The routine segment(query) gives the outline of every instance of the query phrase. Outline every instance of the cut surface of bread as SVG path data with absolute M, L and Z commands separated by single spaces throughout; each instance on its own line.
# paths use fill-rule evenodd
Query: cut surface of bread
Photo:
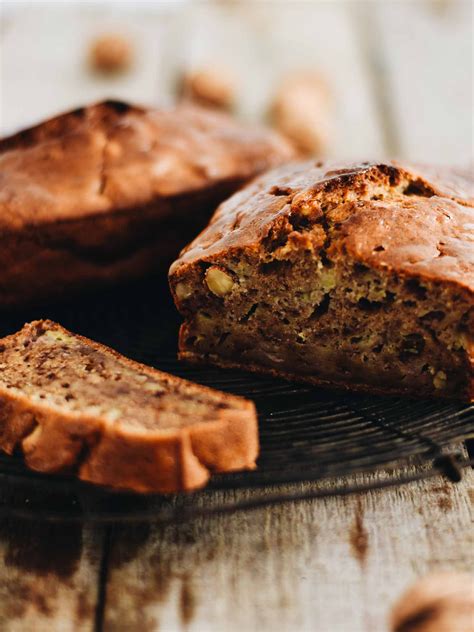
M 170 282 L 176 304 L 185 319 L 180 335 L 181 358 L 268 373 L 311 383 L 375 392 L 468 399 L 474 398 L 474 218 L 472 178 L 462 172 L 399 165 L 393 162 L 340 165 L 309 162 L 278 168 L 262 176 L 220 206 L 207 229 L 185 249 L 170 270 Z
M 0 308 L 45 299 L 75 289 L 87 288 L 125 278 L 136 277 L 150 271 L 166 269 L 182 247 L 204 227 L 218 204 L 256 174 L 291 158 L 293 149 L 274 132 L 242 125 L 226 115 L 186 104 L 169 111 L 152 110 L 113 101 L 108 101 L 66 113 L 0 141 L 0 169 L 2 185 L 0 191 Z
M 0 341 L 0 448 L 11 455 L 16 449 L 22 450 L 28 467 L 43 472 L 73 472 L 83 480 L 115 488 L 146 492 L 174 492 L 196 488 L 205 484 L 212 471 L 224 472 L 254 467 L 258 449 L 258 434 L 255 408 L 252 402 L 197 385 L 134 362 L 103 346 L 69 332 L 51 321 L 36 321 L 27 325 L 19 332 Z

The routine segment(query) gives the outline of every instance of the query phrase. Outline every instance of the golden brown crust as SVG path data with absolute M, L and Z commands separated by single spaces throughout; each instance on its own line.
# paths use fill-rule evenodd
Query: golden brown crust
M 383 182 L 404 183 L 408 192 L 404 197 L 386 201 L 368 200 L 351 206 L 349 215 L 343 218 L 341 234 L 333 248 L 348 249 L 355 258 L 373 265 L 392 269 L 398 273 L 456 283 L 470 292 L 474 292 L 474 211 L 474 190 L 472 176 L 451 170 L 405 167 L 395 162 L 348 165 L 307 162 L 278 168 L 265 174 L 226 201 L 218 208 L 209 225 L 181 254 L 179 259 L 171 266 L 170 274 L 182 275 L 188 266 L 199 260 L 211 261 L 230 249 L 255 248 L 269 234 L 272 226 L 298 212 L 303 204 L 310 204 L 318 195 L 332 192 L 338 189 L 359 192 L 372 183 Z M 388 243 L 384 250 L 374 252 L 373 246 L 382 245 Z
M 285 141 L 270 132 L 245 127 L 225 115 L 187 105 L 168 111 L 153 111 L 117 102 L 104 102 L 65 114 L 0 141 L 0 218 L 1 252 L 0 307 L 42 297 L 65 288 L 108 282 L 127 276 L 138 276 L 171 260 L 183 243 L 202 228 L 217 204 L 255 174 L 292 157 L 292 151 Z
M 100 344 L 72 334 L 92 348 L 115 357 L 128 366 L 159 379 L 166 385 L 178 385 L 189 393 L 208 394 L 230 407 L 217 409 L 215 422 L 200 423 L 198 419 L 193 425 L 178 429 L 150 430 L 124 425 L 117 426 L 98 416 L 90 416 L 33 401 L 24 394 L 13 392 L 0 383 L 0 449 L 11 455 L 17 448 L 23 452 L 27 465 L 34 470 L 51 473 L 73 470 L 81 480 L 119 489 L 126 489 L 142 492 L 168 493 L 194 489 L 203 486 L 211 473 L 253 468 L 258 452 L 258 430 L 255 408 L 252 402 L 197 385 L 137 363 Z M 32 328 L 40 325 L 48 329 L 53 328 L 70 336 L 70 332 L 49 321 L 37 321 L 25 326 Z M 13 334 L 0 342 L 5 346 L 19 334 Z

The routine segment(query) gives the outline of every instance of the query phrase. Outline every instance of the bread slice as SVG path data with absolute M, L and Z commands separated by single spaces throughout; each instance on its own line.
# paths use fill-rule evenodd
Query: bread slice
M 67 113 L 0 141 L 0 308 L 47 299 L 72 291 L 139 276 L 154 270 L 165 271 L 184 245 L 204 228 L 217 205 L 248 180 L 265 169 L 288 160 L 293 155 L 289 144 L 273 132 L 244 125 L 223 114 L 188 105 L 168 111 L 156 111 L 113 101 L 107 101 Z
M 111 349 L 69 332 L 51 321 L 36 321 L 26 325 L 20 332 L 0 340 L 0 448 L 10 455 L 18 448 L 22 451 L 27 465 L 40 473 L 73 472 L 82 480 L 110 487 L 141 492 L 175 492 L 194 489 L 204 485 L 212 473 L 254 468 L 258 450 L 258 432 L 255 408 L 252 402 L 197 385 L 126 359 Z
M 176 304 L 185 319 L 180 336 L 181 358 L 268 373 L 305 382 L 374 392 L 469 399 L 474 398 L 474 215 L 473 184 L 467 173 L 399 165 L 393 162 L 346 165 L 308 162 L 272 170 L 221 205 L 205 231 L 185 250 L 171 269 L 170 280 Z

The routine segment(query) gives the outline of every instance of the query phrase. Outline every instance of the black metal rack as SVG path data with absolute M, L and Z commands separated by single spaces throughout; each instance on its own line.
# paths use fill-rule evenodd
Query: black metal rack
M 259 412 L 261 451 L 257 471 L 215 476 L 206 490 L 198 493 L 161 497 L 110 493 L 67 477 L 41 475 L 27 470 L 19 458 L 0 457 L 0 515 L 12 515 L 36 520 L 118 522 L 142 521 L 173 522 L 192 518 L 202 514 L 229 512 L 282 501 L 350 493 L 427 478 L 443 472 L 453 481 L 460 479 L 463 468 L 473 464 L 465 452 L 446 453 L 447 446 L 460 445 L 474 436 L 474 405 L 435 401 L 419 401 L 330 391 L 242 373 L 186 365 L 176 360 L 176 342 L 179 319 L 162 282 L 153 279 L 63 304 L 58 304 L 4 316 L 0 323 L 0 336 L 13 332 L 29 320 L 48 317 L 79 333 L 107 344 L 134 359 L 197 382 L 253 399 Z M 201 502 L 203 497 L 218 490 L 249 489 L 246 495 L 221 494 L 210 510 Z M 381 469 L 387 473 L 383 478 L 373 476 L 373 482 L 357 482 L 357 476 L 349 483 L 340 478 Z M 390 466 L 396 461 L 398 467 L 405 462 L 411 465 L 404 475 L 390 473 Z M 302 485 L 306 481 L 314 481 L 313 486 Z

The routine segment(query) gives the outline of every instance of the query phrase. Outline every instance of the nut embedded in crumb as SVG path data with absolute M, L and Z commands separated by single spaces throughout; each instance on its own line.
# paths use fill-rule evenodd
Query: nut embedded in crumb
M 226 273 L 218 267 L 212 267 L 207 270 L 205 277 L 206 283 L 210 291 L 219 297 L 223 297 L 229 292 L 230 292 L 234 284 L 233 278 Z
M 331 136 L 331 99 L 329 89 L 323 77 L 316 72 L 298 72 L 285 77 L 276 94 L 270 109 L 270 119 L 274 126 L 283 134 L 291 140 L 299 152 L 304 155 L 321 155 L 325 153 L 329 144 Z
M 216 67 L 205 67 L 188 71 L 183 74 L 179 91 L 182 98 L 198 103 L 205 106 L 229 110 L 234 106 L 236 90 L 236 83 L 234 78 L 228 69 Z
M 472 632 L 474 628 L 474 577 L 468 574 L 449 572 L 440 572 L 428 575 L 408 589 L 395 605 L 391 613 L 390 626 L 391 632 Z
M 108 74 L 124 72 L 131 65 L 133 54 L 132 47 L 129 40 L 122 35 L 112 34 L 108 34 L 97 38 L 92 44 L 90 52 L 90 63 L 94 70 Z
M 441 389 L 445 388 L 447 379 L 447 374 L 443 371 L 439 371 L 434 375 L 433 379 L 433 383 L 435 388 L 437 389 Z
M 193 290 L 190 286 L 182 282 L 181 282 L 177 284 L 175 289 L 176 295 L 179 300 L 184 300 L 190 297 L 191 295 Z

